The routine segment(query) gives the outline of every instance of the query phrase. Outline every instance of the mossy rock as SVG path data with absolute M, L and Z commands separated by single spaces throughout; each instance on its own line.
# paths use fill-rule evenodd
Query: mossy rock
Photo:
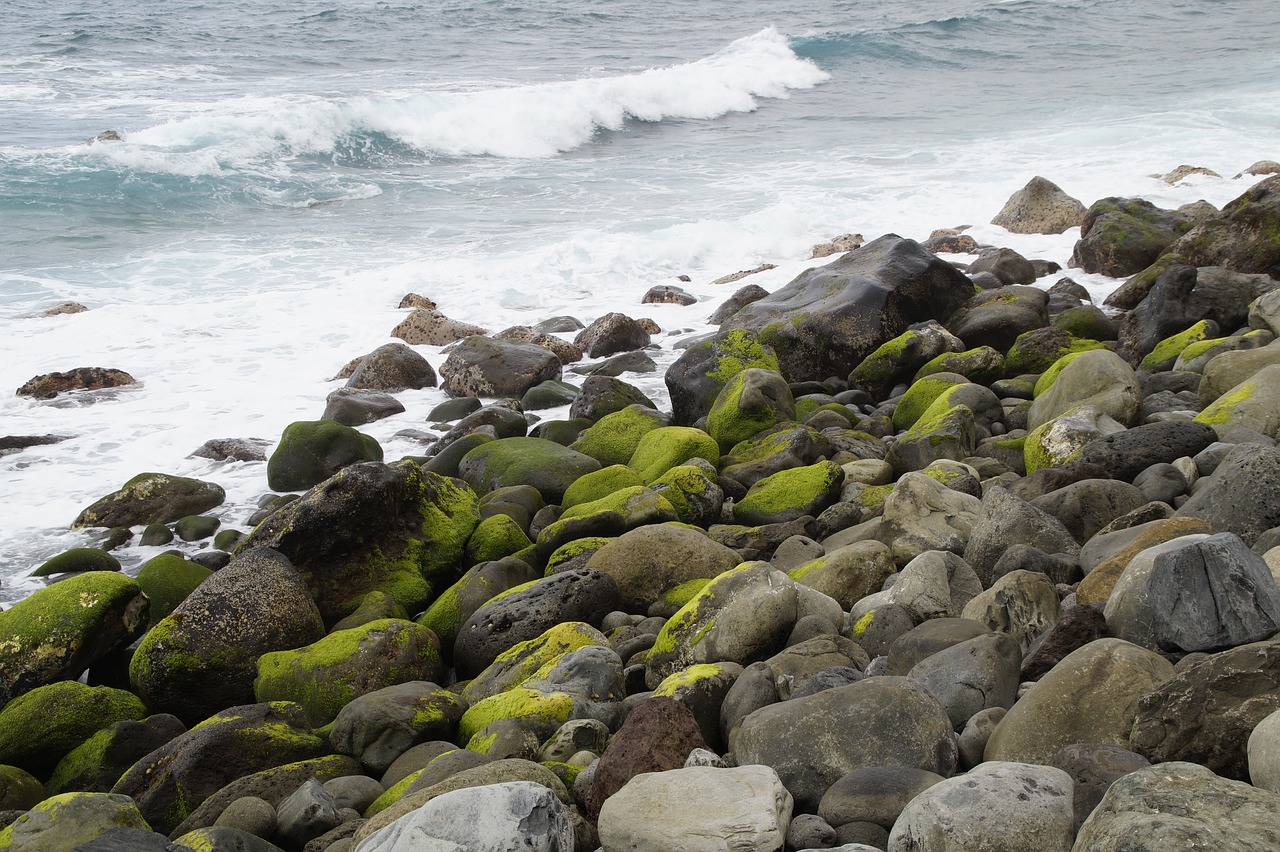
M 31 852 L 56 852 L 81 848 L 113 829 L 121 828 L 150 831 L 151 827 L 134 804 L 124 797 L 105 793 L 72 792 L 51 797 L 42 801 L 9 825 L 0 830 L 0 849 L 27 850 Z
M 705 528 L 720 519 L 724 502 L 724 493 L 717 481 L 715 469 L 708 464 L 706 468 L 693 464 L 684 464 L 670 468 L 651 483 L 652 489 L 667 499 L 675 509 L 681 522 Z
M 213 545 L 215 549 L 230 552 L 235 546 L 246 534 L 240 530 L 234 529 L 222 529 L 214 535 Z
M 61 680 L 78 678 L 89 666 L 129 644 L 146 630 L 150 604 L 137 582 L 119 572 L 94 571 L 76 574 L 35 592 L 0 614 L 0 697 L 13 698 L 42 685 Z
M 567 542 L 586 536 L 618 536 L 638 526 L 678 520 L 678 514 L 672 504 L 659 493 L 648 487 L 637 486 L 618 490 L 599 500 L 576 505 L 566 510 L 557 520 L 540 531 L 536 543 L 537 553 L 545 559 Z
M 615 536 L 585 536 L 570 541 L 556 549 L 547 560 L 545 572 L 546 576 L 566 570 L 583 567 L 593 554 L 606 544 L 616 538 Z
M 1036 381 L 1033 391 L 1033 398 L 1041 395 L 1051 388 L 1057 378 L 1066 367 L 1073 361 L 1085 353 L 1083 351 L 1069 353 L 1059 358 L 1044 371 Z
M 628 465 L 639 474 L 643 483 L 651 483 L 672 468 L 697 458 L 704 459 L 713 466 L 719 464 L 720 454 L 717 442 L 707 433 L 699 429 L 683 426 L 670 426 L 653 430 L 643 435 Z
M 1196 224 L 1192 218 L 1174 211 L 1161 209 L 1148 201 L 1136 198 L 1108 197 L 1096 201 L 1087 211 L 1081 225 L 1081 236 L 1074 248 L 1070 265 L 1081 268 L 1087 273 L 1098 273 L 1114 278 L 1138 273 L 1153 263 L 1181 236 Z
M 548 503 L 559 504 L 567 488 L 579 477 L 600 468 L 600 463 L 594 458 L 544 439 L 524 437 L 514 437 L 490 442 L 471 451 L 463 459 L 459 466 L 459 476 L 480 494 L 501 487 L 519 485 L 533 485 Z
M 946 352 L 924 364 L 916 374 L 915 379 L 944 372 L 955 373 L 963 376 L 973 383 L 986 385 L 1002 377 L 1005 373 L 1004 358 L 999 351 L 989 346 L 983 346 L 957 353 Z
M 645 485 L 646 483 L 637 472 L 625 464 L 613 464 L 579 477 L 565 492 L 561 505 L 565 508 L 601 499 L 621 489 Z
M 939 397 L 953 388 L 969 382 L 963 374 L 944 372 L 917 379 L 899 399 L 894 409 L 892 418 L 895 429 L 903 430 L 911 428 Z
M 466 543 L 480 521 L 475 492 L 459 480 L 425 471 L 413 462 L 404 460 L 390 464 L 368 463 L 349 466 L 302 497 L 270 516 L 238 545 L 237 554 L 256 546 L 269 547 L 285 555 L 306 581 L 327 624 L 348 616 L 370 590 L 380 589 L 394 596 L 408 612 L 419 612 L 432 597 L 431 581 L 439 577 L 451 582 L 464 555 Z
M 579 437 L 569 445 L 571 449 L 594 458 L 603 466 L 629 463 L 642 437 L 650 431 L 668 425 L 669 419 L 666 415 L 652 408 L 634 404 L 602 417 L 583 431 Z
M 576 418 L 569 420 L 544 420 L 540 422 L 530 431 L 529 436 L 541 438 L 566 446 L 570 446 L 578 440 L 583 431 L 593 425 L 592 421 L 585 418 Z
M 585 647 L 610 647 L 608 639 L 596 629 L 583 622 L 565 622 L 550 628 L 535 638 L 517 643 L 497 656 L 493 662 L 468 683 L 461 691 L 462 698 L 473 704 L 542 677 L 567 654 Z
M 777 424 L 796 421 L 795 402 L 788 383 L 780 373 L 750 367 L 730 379 L 713 403 L 707 416 L 706 431 L 716 442 L 722 452 L 727 452 L 737 444 Z
M 507 558 L 478 564 L 470 569 L 455 583 L 441 594 L 415 622 L 433 630 L 444 648 L 451 649 L 460 626 L 483 605 L 499 594 L 537 579 L 537 573 L 523 561 L 515 558 Z
M 439 642 L 433 630 L 413 622 L 395 619 L 382 619 L 352 629 L 333 632 L 313 644 L 294 650 L 265 653 L 258 660 L 258 675 L 253 687 L 258 701 L 292 701 L 303 707 L 315 725 L 333 720 L 344 706 L 357 696 L 405 681 L 437 681 L 444 670 Z
M 691 425 L 707 414 L 713 402 L 730 380 L 745 369 L 754 368 L 780 372 L 781 366 L 774 350 L 759 339 L 755 332 L 744 329 L 735 329 L 689 346 L 676 362 L 668 369 L 665 379 L 672 403 L 673 421 L 679 425 Z
M 80 573 L 87 571 L 121 571 L 120 561 L 99 547 L 81 547 L 68 550 L 51 558 L 34 570 L 30 576 L 35 577 L 45 577 L 60 574 Z
M 331 632 L 357 628 L 378 620 L 389 619 L 409 620 L 410 614 L 394 596 L 382 590 L 373 590 L 366 594 L 354 612 L 333 625 Z
M 140 721 L 122 720 L 102 729 L 66 754 L 53 771 L 45 786 L 47 795 L 78 791 L 89 792 L 107 792 L 135 762 L 187 730 L 180 720 L 168 714 L 157 714 Z
M 0 811 L 27 811 L 45 798 L 44 790 L 39 780 L 19 767 L 0 764 Z
M 1092 406 L 1082 405 L 1044 423 L 1031 430 L 1025 437 L 1023 451 L 1027 474 L 1044 467 L 1062 466 L 1076 459 L 1086 445 L 1116 431 L 1117 424 L 1103 413 Z
M 514 554 L 530 546 L 532 542 L 521 525 L 507 514 L 495 514 L 483 519 L 469 538 L 466 548 L 466 560 L 472 564 L 500 559 Z
M 1218 324 L 1210 319 L 1202 319 L 1185 330 L 1163 339 L 1141 361 L 1140 368 L 1152 372 L 1156 372 L 1169 370 L 1186 349 L 1193 344 L 1209 340 L 1218 336 L 1219 332 Z
M 138 572 L 137 582 L 151 602 L 149 626 L 153 626 L 170 613 L 213 572 L 202 565 L 191 561 L 176 553 L 163 553 L 145 562 Z
M 1081 352 L 1105 347 L 1096 340 L 1080 339 L 1058 327 L 1050 326 L 1029 331 L 1019 335 L 1005 357 L 1005 373 L 1010 376 L 1043 372 L 1064 355 L 1076 352 Z
M 585 379 L 577 396 L 570 407 L 569 414 L 570 418 L 584 417 L 592 421 L 597 421 L 610 414 L 624 409 L 631 405 L 637 405 L 656 410 L 656 404 L 638 388 L 626 382 L 611 376 L 593 375 Z
M 1065 331 L 1079 339 L 1102 341 L 1118 339 L 1118 323 L 1093 304 L 1071 307 L 1054 316 L 1051 321 L 1052 325 Z
M 973 410 L 962 404 L 952 404 L 951 400 L 964 385 L 958 385 L 943 391 L 908 430 L 897 437 L 887 457 L 897 474 L 920 470 L 940 459 L 961 460 L 974 454 L 976 446 L 976 424 Z
M 710 579 L 740 563 L 741 558 L 736 551 L 713 540 L 703 530 L 669 523 L 647 525 L 630 531 L 599 550 L 587 564 L 587 568 L 604 573 L 616 582 L 623 611 L 643 613 L 669 589 L 693 579 Z
M 148 472 L 131 478 L 118 490 L 100 499 L 82 511 L 73 523 L 72 527 L 127 527 L 157 523 L 169 523 L 190 514 L 200 514 L 221 505 L 225 499 L 225 490 L 213 483 L 160 473 Z
M 737 522 L 752 525 L 779 523 L 795 520 L 806 515 L 817 517 L 826 508 L 838 500 L 844 479 L 843 469 L 831 461 L 821 461 L 812 465 L 781 471 L 757 482 L 734 507 L 734 517 Z
M 476 702 L 464 713 L 459 725 L 459 741 L 468 741 L 477 733 L 495 722 L 508 719 L 517 720 L 549 734 L 573 716 L 575 709 L 574 697 L 564 692 L 544 692 L 526 687 L 517 687 Z
M 131 797 L 154 830 L 170 834 L 203 802 L 234 780 L 270 768 L 328 755 L 330 749 L 324 739 L 311 730 L 304 709 L 289 701 L 232 706 L 219 712 L 140 759 L 120 779 L 111 792 Z
M 167 525 L 160 523 L 147 524 L 140 537 L 139 542 L 140 546 L 162 546 L 168 544 L 173 541 L 175 537 L 173 532 Z
M 0 763 L 20 767 L 44 778 L 67 753 L 103 728 L 125 719 L 142 719 L 147 712 L 139 698 L 127 691 L 105 687 L 92 687 L 73 681 L 64 681 L 37 688 L 10 701 L 0 712 Z
M 1234 429 L 1242 427 L 1258 432 L 1274 439 L 1280 434 L 1280 407 L 1277 403 L 1277 395 L 1280 391 L 1280 364 L 1273 364 L 1262 369 L 1207 405 L 1193 420 L 1213 427 L 1220 437 L 1224 437 Z
M 576 397 L 579 389 L 568 382 L 553 379 L 544 381 L 528 389 L 521 398 L 521 407 L 526 411 L 550 409 L 571 404 Z
M 188 515 L 181 518 L 175 523 L 174 530 L 179 539 L 185 542 L 201 541 L 214 535 L 221 523 L 220 519 L 212 516 L 202 515 Z
M 284 429 L 279 443 L 268 460 L 267 469 L 268 486 L 275 491 L 290 491 L 307 489 L 324 481 L 346 466 L 360 462 L 381 461 L 383 457 L 382 449 L 376 440 L 351 427 L 332 420 L 296 421 Z
M 806 425 L 789 423 L 783 423 L 736 444 L 727 455 L 721 456 L 722 474 L 748 488 L 767 476 L 785 469 L 814 463 L 821 458 L 833 456 L 834 452 L 831 436 Z

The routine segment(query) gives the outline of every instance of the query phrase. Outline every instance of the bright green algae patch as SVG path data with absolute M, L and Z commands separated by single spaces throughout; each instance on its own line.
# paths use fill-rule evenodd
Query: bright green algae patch
M 137 574 L 137 581 L 151 602 L 150 623 L 152 627 L 171 612 L 197 587 L 214 572 L 175 553 L 163 553 L 145 562 Z
M 1216 323 L 1211 324 L 1211 320 L 1203 319 L 1182 332 L 1169 336 L 1157 343 L 1150 353 L 1144 357 L 1140 365 L 1140 369 L 1151 370 L 1168 369 L 1177 359 L 1190 345 L 1201 342 L 1209 342 L 1209 335 L 1215 333 L 1217 329 Z
M 145 717 L 146 709 L 138 697 L 127 691 L 105 687 L 92 687 L 73 681 L 63 681 L 40 687 L 15 698 L 0 710 L 0 763 L 20 767 L 40 776 L 55 766 L 62 757 L 99 731 L 121 720 L 137 720 Z
M 681 465 L 695 458 L 703 458 L 714 466 L 720 462 L 720 452 L 718 444 L 707 432 L 692 427 L 678 426 L 669 426 L 650 431 L 643 436 L 629 462 L 629 466 L 639 474 L 642 483 L 651 483 L 671 468 Z
M 522 527 L 509 515 L 498 513 L 482 520 L 470 537 L 466 549 L 466 560 L 472 564 L 500 559 L 518 552 L 530 546 L 532 542 Z
M 585 430 L 569 448 L 596 459 L 603 466 L 628 464 L 642 437 L 650 431 L 665 426 L 667 419 L 665 415 L 639 404 L 632 404 L 618 411 L 607 414 Z
M 1073 352 L 1063 356 L 1053 363 L 1036 381 L 1033 392 L 1033 397 L 1039 397 L 1051 387 L 1064 369 L 1073 361 L 1090 350 Z
M 899 399 L 893 411 L 892 421 L 895 429 L 902 430 L 911 428 L 934 403 L 938 399 L 955 388 L 969 382 L 957 374 L 947 374 L 940 376 L 933 376 L 917 379 Z
M 468 741 L 477 733 L 497 721 L 503 719 L 530 720 L 557 726 L 569 720 L 574 712 L 574 698 L 569 694 L 557 692 L 545 693 L 526 687 L 517 687 L 481 700 L 465 712 L 459 724 L 459 741 Z
M 728 332 L 717 339 L 716 346 L 718 357 L 714 368 L 705 374 L 722 387 L 735 376 L 749 368 L 758 368 L 777 372 L 781 372 L 781 365 L 773 349 L 760 341 L 755 334 L 747 330 L 737 329 Z
M 579 477 L 566 491 L 561 505 L 565 509 L 584 503 L 589 503 L 606 497 L 621 489 L 645 485 L 643 478 L 634 470 L 626 464 L 614 464 Z
M 1194 417 L 1193 421 L 1212 426 L 1221 426 L 1230 422 L 1235 414 L 1237 408 L 1240 404 L 1252 399 L 1257 390 L 1257 383 L 1252 381 L 1245 381 L 1210 404 Z

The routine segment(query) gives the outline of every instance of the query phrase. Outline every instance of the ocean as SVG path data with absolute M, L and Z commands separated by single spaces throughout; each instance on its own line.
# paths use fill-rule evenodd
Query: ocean
M 343 0 L 5 1 L 0 42 L 0 435 L 57 435 L 67 440 L 0 456 L 0 604 L 40 587 L 28 572 L 58 551 L 99 541 L 101 533 L 68 528 L 81 509 L 144 470 L 215 480 L 228 491 L 223 524 L 241 529 L 267 487 L 263 463 L 212 463 L 189 455 L 209 438 L 276 438 L 290 421 L 318 418 L 345 362 L 389 341 L 404 293 L 429 295 L 446 315 L 496 330 L 568 313 L 586 322 L 613 310 L 656 320 L 658 372 L 623 376 L 665 406 L 662 372 L 684 336 L 709 330 L 706 318 L 740 284 L 713 285 L 717 277 L 770 262 L 778 268 L 747 279 L 774 290 L 810 264 L 810 246 L 847 232 L 926 238 L 934 228 L 969 225 L 975 238 L 1066 265 L 1077 234 L 1018 237 L 988 223 L 1011 193 L 1039 173 L 1087 204 L 1106 195 L 1142 196 L 1166 208 L 1202 199 L 1221 206 L 1253 182 L 1235 175 L 1259 159 L 1280 159 L 1280 5 L 1271 0 L 808 0 L 650 0 L 459 0 L 421 4 Z M 140 383 L 88 406 L 67 397 L 41 403 L 12 393 L 34 375 L 84 366 L 122 368 Z M 392 459 L 423 450 L 399 431 L 430 428 L 425 414 L 445 396 L 435 389 L 399 394 L 407 412 L 365 427 Z M 639 304 L 653 284 L 679 284 L 701 300 L 692 307 Z M 1170 186 L 1152 177 L 1186 163 L 1218 171 Z M 1100 298 L 1120 282 L 1063 269 Z M 32 314 L 66 299 L 87 305 L 86 313 L 34 318 Z M 159 548 L 129 547 L 115 552 L 131 571 Z M 436 347 L 417 347 L 438 368 L 445 358 Z M 89 141 L 110 130 L 120 141 Z

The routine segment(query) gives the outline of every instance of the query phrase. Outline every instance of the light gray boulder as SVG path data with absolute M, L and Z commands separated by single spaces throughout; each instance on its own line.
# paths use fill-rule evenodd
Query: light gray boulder
M 1025 652 L 1036 638 L 1054 625 L 1060 614 L 1060 604 L 1054 583 L 1047 574 L 1019 569 L 999 577 L 990 588 L 975 596 L 963 609 L 961 617 L 979 622 L 994 630 L 1010 635 L 1018 644 L 1021 652 Z
M 944 550 L 931 550 L 922 552 L 905 565 L 887 595 L 887 601 L 903 608 L 918 622 L 941 617 L 959 617 L 966 604 L 982 590 L 982 585 L 976 574 L 960 556 Z
M 737 848 L 773 852 L 783 849 L 793 807 L 793 798 L 770 767 L 756 765 L 725 769 L 710 767 L 691 767 L 637 775 L 603 803 L 597 824 L 603 849 L 635 852 L 720 852 Z
M 1114 352 L 1104 349 L 1087 351 L 1076 357 L 1062 370 L 1049 388 L 1037 396 L 1032 404 L 1028 418 L 1028 428 L 1033 429 L 1081 405 L 1091 405 L 1127 427 L 1135 425 L 1143 396 L 1139 381 L 1133 368 Z
M 910 680 L 921 685 L 943 705 L 955 729 L 961 729 L 977 712 L 996 707 L 1011 708 L 1017 695 L 1022 654 L 1016 641 L 1005 633 L 990 633 L 975 637 L 942 650 L 917 663 L 907 676 Z
M 896 565 L 903 566 L 925 551 L 942 550 L 958 553 L 963 552 L 980 515 L 982 501 L 975 497 L 952 489 L 925 474 L 910 472 L 903 475 L 885 499 L 879 538 L 892 549 Z
M 1247 745 L 1247 750 L 1250 778 L 1254 786 L 1280 794 L 1280 710 L 1277 710 L 1258 723 L 1250 735 Z
M 969 852 L 980 849 L 986 852 L 1069 852 L 1072 848 L 1074 830 L 1072 781 L 1066 773 L 1053 767 L 1008 762 L 983 763 L 966 774 L 940 782 L 924 791 L 905 807 L 890 835 L 888 852 Z

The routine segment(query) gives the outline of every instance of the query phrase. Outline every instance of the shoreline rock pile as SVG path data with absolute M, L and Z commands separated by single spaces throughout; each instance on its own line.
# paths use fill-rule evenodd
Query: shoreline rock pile
M 1132 276 L 1101 311 L 1069 277 L 1038 287 L 1051 265 L 990 246 L 965 270 L 934 255 L 964 235 L 943 234 L 924 244 L 885 234 L 806 272 L 772 294 L 752 285 L 732 296 L 717 333 L 689 341 L 666 373 L 670 412 L 621 379 L 655 330 L 616 312 L 585 327 L 564 318 L 487 337 L 463 328 L 438 377 L 454 398 L 429 417 L 453 425 L 421 455 L 392 461 L 358 426 L 394 411 L 394 391 L 437 385 L 436 372 L 408 346 L 392 343 L 349 366 L 350 383 L 322 420 L 291 424 L 265 462 L 271 493 L 247 532 L 218 528 L 216 484 L 146 473 L 86 509 L 76 524 L 119 528 L 112 541 L 215 538 L 198 560 L 167 552 L 132 576 L 82 547 L 37 570 L 63 577 L 0 615 L 0 848 L 369 852 L 414 848 L 484 850 L 1128 850 L 1280 848 L 1280 225 L 1280 176 L 1267 177 L 1222 210 L 1164 211 L 1134 199 L 1103 199 L 1087 209 L 1037 177 L 997 217 L 1012 232 L 1057 232 L 1084 222 L 1074 259 L 1085 271 Z M 581 354 L 615 363 L 575 386 L 560 379 Z M 200 452 L 261 459 L 269 454 L 251 441 L 219 441 Z M 414 299 L 433 335 L 454 326 L 428 300 Z M 524 413 L 569 404 L 568 418 L 531 423 Z

